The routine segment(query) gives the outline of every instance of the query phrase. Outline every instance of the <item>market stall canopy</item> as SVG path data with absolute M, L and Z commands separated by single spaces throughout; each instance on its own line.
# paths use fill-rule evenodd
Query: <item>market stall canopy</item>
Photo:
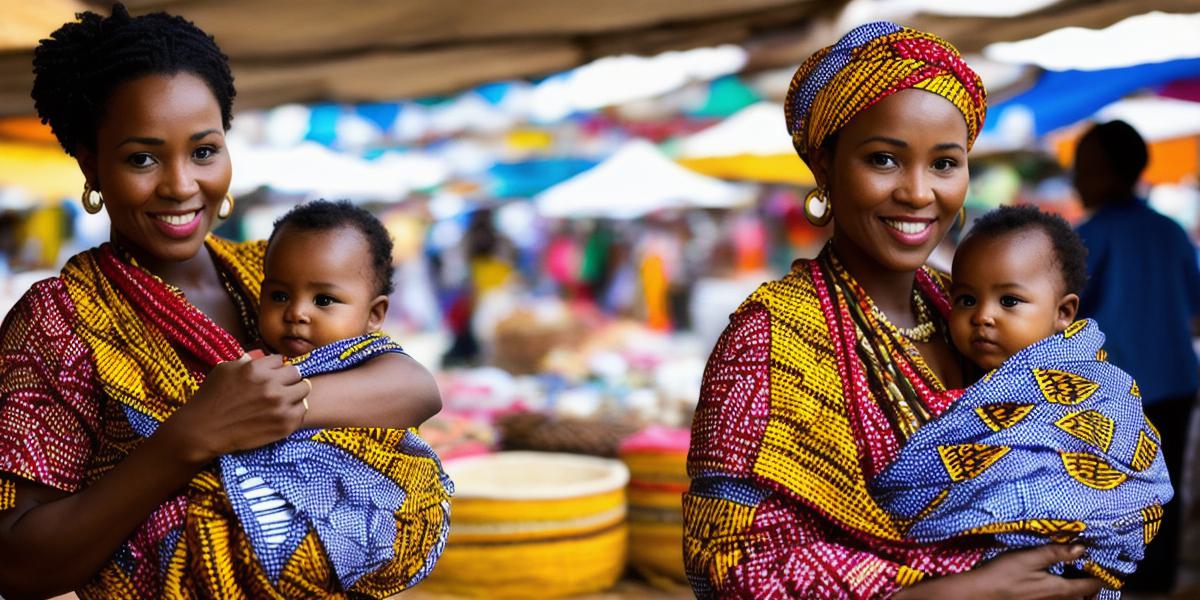
M 812 185 L 814 181 L 812 174 L 795 152 L 785 126 L 782 105 L 771 102 L 760 102 L 747 107 L 725 120 L 682 140 L 678 157 L 680 164 L 698 172 L 718 178 L 801 185 Z
M 1090 117 L 1098 110 L 1136 91 L 1200 75 L 1200 57 L 1156 63 L 1096 70 L 1047 71 L 1032 88 L 991 107 L 980 138 L 975 148 L 980 151 L 1004 150 L 1028 145 L 1035 138 Z
M 601 164 L 546 190 L 534 198 L 539 212 L 548 217 L 563 218 L 602 217 L 624 219 L 636 218 L 658 210 L 695 207 L 706 208 L 730 208 L 748 203 L 752 196 L 751 188 L 732 184 L 698 174 L 676 164 L 663 154 L 651 143 L 641 139 L 628 142 Z
M 751 51 L 749 70 L 798 64 L 815 49 L 830 43 L 858 22 L 891 16 L 916 27 L 938 32 L 967 52 L 980 50 L 986 43 L 1026 39 L 1065 25 L 1104 27 L 1130 15 L 1156 10 L 1200 12 L 1200 0 L 1113 0 L 1101 3 L 1082 0 L 1040 1 L 1019 17 L 961 16 L 962 9 L 934 9 L 930 2 L 779 0 L 588 0 L 585 4 L 555 0 L 515 0 L 499 3 L 482 0 L 361 0 L 351 3 L 334 0 L 125 0 L 134 15 L 163 9 L 187 17 L 213 35 L 230 57 L 237 83 L 239 109 L 302 101 L 356 102 L 399 99 L 458 92 L 490 81 L 536 78 L 564 71 L 601 57 L 630 53 L 648 55 L 674 50 L 737 43 Z M 0 0 L 0 115 L 31 114 L 32 50 L 39 40 L 82 8 L 107 11 L 112 2 L 91 0 Z M 915 16 L 879 12 L 889 4 L 898 9 L 929 11 Z M 849 16 L 841 13 L 847 4 L 856 9 Z

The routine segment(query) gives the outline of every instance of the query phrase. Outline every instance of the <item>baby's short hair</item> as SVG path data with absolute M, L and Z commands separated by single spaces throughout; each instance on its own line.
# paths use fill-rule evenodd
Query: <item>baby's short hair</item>
M 368 242 L 372 267 L 375 273 L 377 294 L 388 295 L 394 291 L 392 260 L 393 243 L 387 231 L 379 220 L 368 211 L 345 200 L 333 202 L 321 199 L 302 204 L 295 207 L 274 222 L 274 228 L 268 242 L 268 248 L 284 225 L 304 231 L 328 231 L 343 227 L 350 227 L 360 232 Z
M 1043 231 L 1050 240 L 1065 288 L 1066 293 L 1080 294 L 1087 280 L 1086 263 L 1087 249 L 1080 237 L 1062 217 L 1041 211 L 1036 206 L 1025 205 L 1021 206 L 1003 206 L 987 213 L 975 220 L 970 230 L 960 245 L 964 244 L 970 239 L 978 237 L 994 238 L 1003 235 L 1031 229 Z

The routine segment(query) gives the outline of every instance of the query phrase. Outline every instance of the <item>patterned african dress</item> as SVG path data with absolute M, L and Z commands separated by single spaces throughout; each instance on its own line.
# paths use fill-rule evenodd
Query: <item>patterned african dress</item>
M 969 570 L 984 553 L 977 539 L 922 546 L 905 539 L 902 524 L 870 495 L 868 483 L 895 459 L 903 442 L 924 423 L 933 419 L 954 401 L 911 344 L 869 310 L 864 290 L 841 268 L 828 245 L 816 259 L 796 261 L 787 277 L 762 285 L 735 313 L 708 361 L 693 427 L 688 466 L 692 486 L 683 498 L 685 566 L 694 591 L 701 597 L 784 598 L 884 598 L 924 578 Z M 945 277 L 925 268 L 916 273 L 917 291 L 943 316 L 949 312 Z
M 1024 348 L 974 385 L 940 417 L 920 429 L 904 447 L 896 461 L 871 483 L 874 496 L 887 510 L 909 521 L 907 538 L 930 544 L 965 535 L 995 534 L 996 545 L 987 552 L 987 558 L 1008 549 L 1078 541 L 1087 549 L 1075 567 L 1104 582 L 1103 598 L 1115 598 L 1160 527 L 1164 504 L 1174 495 L 1160 447 L 1161 437 L 1143 412 L 1138 386 L 1131 376 L 1107 361 L 1103 334 L 1093 320 L 1079 320 L 1062 332 Z M 1051 570 L 1062 574 L 1063 564 Z
M 448 488 L 435 457 L 412 431 L 380 429 L 308 429 L 260 450 L 226 456 L 195 476 L 179 493 L 163 502 L 127 539 L 78 594 L 83 598 L 246 598 L 385 597 L 401 591 L 427 574 L 446 539 Z M 108 244 L 73 257 L 58 277 L 37 282 L 15 306 L 0 329 L 0 474 L 0 510 L 13 506 L 16 477 L 73 494 L 103 476 L 189 398 L 216 362 L 235 359 L 243 352 L 236 340 L 164 283 L 122 257 Z M 264 242 L 236 244 L 210 236 L 205 243 L 244 318 L 251 318 L 262 275 Z M 328 472 L 320 464 L 336 456 L 344 472 L 340 494 L 304 487 L 304 473 Z M 284 506 L 273 514 L 285 524 L 253 516 Z M 280 477 L 277 466 L 306 465 Z M 378 533 L 393 533 L 382 549 Z M 370 557 L 354 556 L 356 549 L 372 552 Z

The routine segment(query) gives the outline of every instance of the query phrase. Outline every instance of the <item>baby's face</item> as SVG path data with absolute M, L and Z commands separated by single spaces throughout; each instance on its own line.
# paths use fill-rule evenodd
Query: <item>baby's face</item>
M 969 238 L 956 252 L 953 263 L 951 295 L 952 307 L 949 325 L 954 344 L 962 354 L 983 369 L 993 370 L 1022 348 L 1065 329 L 1074 317 L 1074 305 L 1066 300 L 1075 296 L 1065 294 L 1062 273 L 1047 234 L 1037 229 L 1026 229 L 993 237 Z
M 387 310 L 387 297 L 378 294 L 367 241 L 361 233 L 350 227 L 321 231 L 307 231 L 284 225 L 270 245 L 265 260 L 265 274 L 260 296 L 259 328 L 263 339 L 273 350 L 291 358 L 310 351 L 315 347 L 379 330 Z

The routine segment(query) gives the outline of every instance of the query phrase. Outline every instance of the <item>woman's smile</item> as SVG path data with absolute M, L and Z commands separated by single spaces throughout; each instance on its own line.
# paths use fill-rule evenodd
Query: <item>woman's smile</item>
M 204 209 L 200 208 L 191 211 L 183 212 L 163 212 L 149 213 L 153 223 L 165 236 L 176 239 L 186 239 L 196 233 L 204 221 L 200 217 Z
M 898 217 L 880 217 L 879 219 L 885 226 L 885 230 L 903 245 L 920 246 L 926 243 L 935 230 L 933 226 L 937 219 L 930 218 L 926 219 Z

